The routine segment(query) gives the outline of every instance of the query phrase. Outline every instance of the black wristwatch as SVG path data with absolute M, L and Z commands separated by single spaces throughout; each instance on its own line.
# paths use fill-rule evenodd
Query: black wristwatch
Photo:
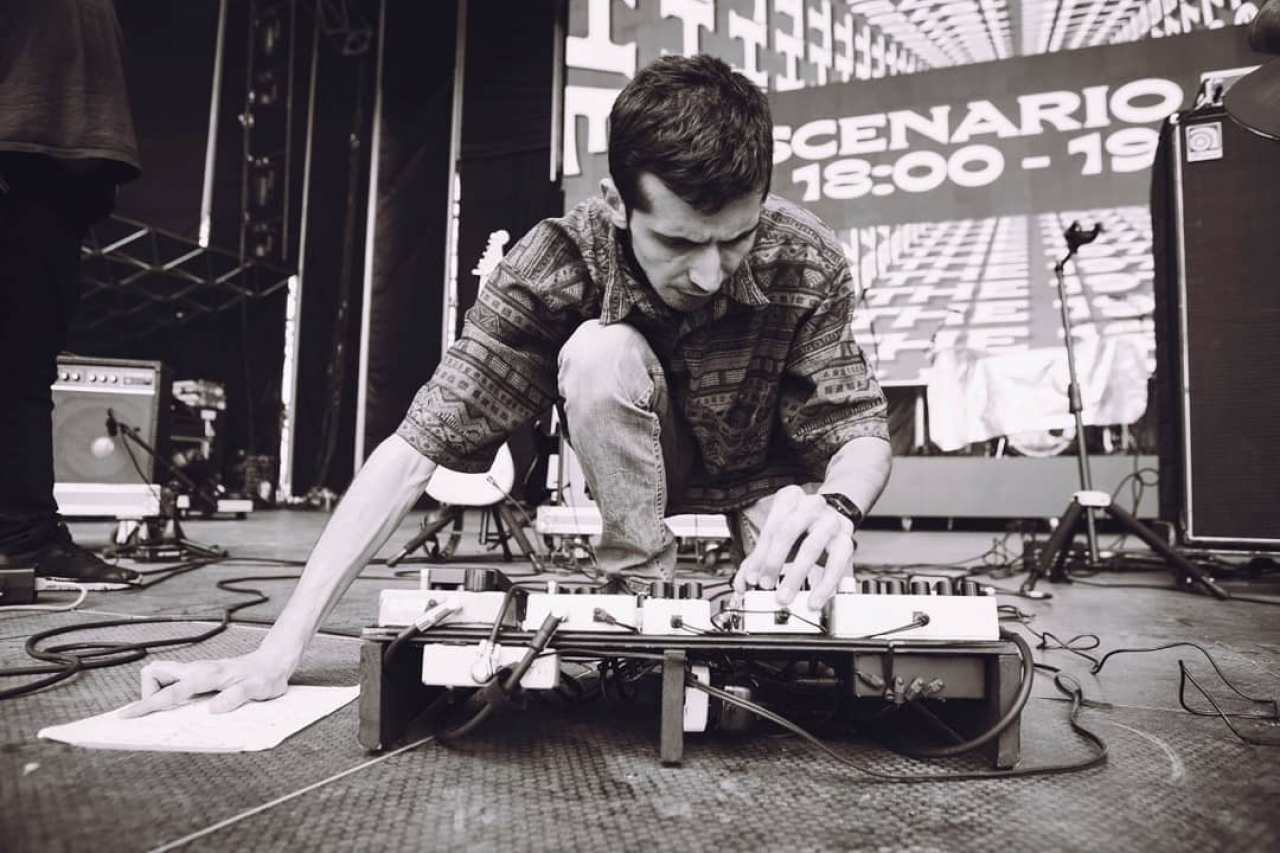
M 855 531 L 859 529 L 864 517 L 864 512 L 850 499 L 841 493 L 825 493 L 821 495 L 828 505 L 835 509 L 851 521 Z

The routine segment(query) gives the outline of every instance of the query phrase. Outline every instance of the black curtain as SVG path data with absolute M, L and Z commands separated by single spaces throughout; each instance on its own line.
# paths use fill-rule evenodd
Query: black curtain
M 220 0 L 207 0 L 178 4 L 165 0 L 119 0 L 115 8 L 124 35 L 126 79 L 143 170 L 141 178 L 120 188 L 117 198 L 117 213 L 194 240 L 197 236 L 202 194 Z
M 188 240 L 194 245 L 199 231 L 219 9 L 219 0 L 204 0 L 179 6 L 162 0 L 120 0 L 116 7 L 124 36 L 126 76 L 143 169 L 140 179 L 120 188 L 115 213 Z M 280 442 L 281 385 L 284 345 L 285 291 L 236 303 L 215 287 L 206 287 L 199 301 L 210 306 L 231 305 L 215 313 L 174 313 L 148 333 L 123 340 L 115 330 L 94 323 L 94 311 L 110 309 L 112 299 L 83 299 L 67 347 L 78 355 L 157 360 L 171 367 L 174 380 L 201 379 L 223 384 L 228 406 L 218 425 L 224 460 L 240 453 L 276 455 Z M 232 0 L 229 7 L 220 122 L 212 247 L 232 252 L 238 251 L 240 133 L 236 120 L 245 96 L 244 64 L 248 0 Z M 136 299 L 148 311 L 161 316 L 166 308 Z M 146 259 L 145 240 L 129 249 Z M 234 191 L 218 191 L 218 186 L 232 186 Z
M 529 0 L 514 5 L 500 0 L 469 0 L 462 136 L 459 169 L 462 189 L 458 245 L 458 329 L 466 309 L 474 303 L 481 281 L 472 271 L 486 250 L 490 234 L 500 229 L 510 232 L 512 244 L 542 218 L 564 212 L 558 177 L 550 175 L 552 122 L 560 120 L 553 113 L 553 67 L 557 16 L 563 12 L 560 0 Z
M 469 0 L 462 135 L 458 168 L 462 187 L 458 239 L 458 314 L 455 332 L 459 331 L 482 283 L 473 271 L 488 247 L 490 235 L 502 229 L 510 234 L 507 249 L 541 219 L 564 213 L 559 175 L 551 175 L 551 130 L 562 119 L 554 113 L 555 43 L 567 6 L 560 0 L 529 0 L 515 5 L 497 0 Z M 535 504 L 545 496 L 545 461 L 552 444 L 539 439 L 541 434 L 530 427 L 518 430 L 508 441 L 518 471 L 515 493 Z
M 452 121 L 457 9 L 454 1 L 423 3 L 412 0 L 387 0 L 383 55 L 376 226 L 371 289 L 365 435 L 366 454 L 396 429 L 419 386 L 432 374 L 441 352 L 445 259 L 447 236 L 449 154 Z
M 300 495 L 316 487 L 345 488 L 351 477 L 358 364 L 363 257 L 376 76 L 379 0 L 350 0 L 340 5 L 294 0 L 295 5 L 293 113 L 287 188 L 291 198 L 287 266 L 301 265 L 298 363 L 293 430 L 293 492 Z M 245 151 L 241 116 L 246 112 L 251 24 L 251 0 L 229 0 L 212 213 L 212 245 L 239 252 Z M 279 446 L 279 382 L 284 358 L 282 307 L 276 316 L 281 331 L 253 340 L 253 350 L 227 367 L 252 376 L 257 384 L 272 376 L 277 397 L 254 405 L 254 419 L 267 421 L 267 428 L 255 430 L 253 449 L 232 442 L 228 456 L 240 449 L 276 456 Z M 307 122 L 313 67 L 315 98 L 310 129 Z M 271 4 L 259 3 L 259 13 L 271 12 Z M 308 141 L 311 149 L 309 173 L 306 160 Z
M 306 243 L 303 270 L 294 436 L 293 491 L 301 495 L 313 488 L 345 489 L 352 475 L 366 217 L 378 54 L 376 37 L 380 4 L 374 0 L 347 3 L 345 17 L 321 17 L 318 43 L 309 194 L 305 221 Z M 333 7 L 316 3 L 316 13 L 333 15 Z

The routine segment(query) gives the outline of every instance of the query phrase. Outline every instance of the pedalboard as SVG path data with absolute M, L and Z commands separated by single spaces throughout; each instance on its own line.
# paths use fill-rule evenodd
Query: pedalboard
M 560 632 L 641 634 L 647 636 L 682 636 L 718 634 L 830 636 L 845 639 L 887 638 L 936 641 L 983 642 L 1000 639 L 996 600 L 972 580 L 928 577 L 882 580 L 843 580 L 836 595 L 816 608 L 810 602 L 810 592 L 802 589 L 788 605 L 779 605 L 775 590 L 750 589 L 739 598 L 721 598 L 720 610 L 704 597 L 701 583 L 653 581 L 647 595 L 602 593 L 594 585 L 546 582 L 546 590 L 521 593 L 509 601 L 494 570 L 478 570 L 469 578 L 426 569 L 419 590 L 383 590 L 380 596 L 378 626 L 388 628 L 409 626 L 436 605 L 448 604 L 449 614 L 432 623 L 439 627 L 460 626 L 491 627 L 501 619 L 501 628 L 534 631 L 552 614 L 560 619 Z
M 789 604 L 779 604 L 776 590 L 755 589 L 705 598 L 702 583 L 654 581 L 643 594 L 603 592 L 594 584 L 547 581 L 514 585 L 495 569 L 424 569 L 418 589 L 382 591 L 377 626 L 366 629 L 362 656 L 361 741 L 368 749 L 385 749 L 403 736 L 403 713 L 394 704 L 419 691 L 466 689 L 490 692 L 505 672 L 525 690 L 554 690 L 561 685 L 561 661 L 597 657 L 657 661 L 662 673 L 662 761 L 676 764 L 682 755 L 684 733 L 709 730 L 748 731 L 755 716 L 724 697 L 735 696 L 751 704 L 752 683 L 724 677 L 724 661 L 762 660 L 823 661 L 829 672 L 844 671 L 853 697 L 901 704 L 915 699 L 978 700 L 989 722 L 1009 709 L 1020 672 L 1018 651 L 1001 638 L 996 599 L 972 580 L 937 577 L 845 579 L 834 596 L 814 607 L 809 590 L 801 590 Z M 1017 761 L 1018 735 L 1016 725 L 995 742 L 990 753 L 996 766 L 1008 767 Z M 408 636 L 418 656 L 402 651 L 389 666 L 380 651 L 388 642 Z M 814 684 L 836 681 L 833 676 L 815 676 Z M 722 698 L 714 698 L 696 684 L 700 683 Z

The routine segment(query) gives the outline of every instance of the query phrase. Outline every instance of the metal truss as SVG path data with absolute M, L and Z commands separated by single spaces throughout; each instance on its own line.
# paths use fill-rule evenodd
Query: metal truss
M 246 302 L 261 299 L 287 286 L 295 272 L 240 257 L 234 252 L 202 246 L 188 238 L 122 217 L 112 216 L 92 228 L 82 247 L 82 293 L 72 336 L 80 346 L 89 345 L 99 352 Z

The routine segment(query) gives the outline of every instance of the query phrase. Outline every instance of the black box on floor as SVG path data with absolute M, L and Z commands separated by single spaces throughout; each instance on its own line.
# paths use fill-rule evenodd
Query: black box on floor
M 7 606 L 33 603 L 36 599 L 36 592 L 34 572 L 34 568 L 0 568 L 0 607 Z

